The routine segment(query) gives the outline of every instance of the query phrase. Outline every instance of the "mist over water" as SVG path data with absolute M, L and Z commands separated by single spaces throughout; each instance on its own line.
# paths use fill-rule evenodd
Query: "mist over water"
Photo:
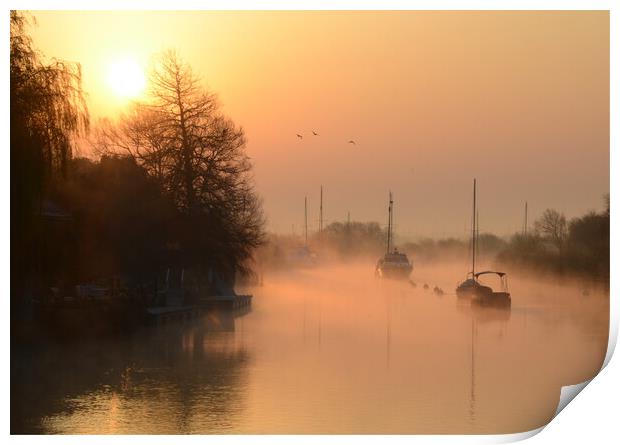
M 365 262 L 265 273 L 263 286 L 248 289 L 254 294 L 253 308 L 246 314 L 213 313 L 197 321 L 147 328 L 128 338 L 61 343 L 45 342 L 36 351 L 25 351 L 11 361 L 14 378 L 11 408 L 12 432 L 71 433 L 509 433 L 534 429 L 549 421 L 556 410 L 561 387 L 592 378 L 600 368 L 606 351 L 608 330 L 608 292 L 580 283 L 568 284 L 518 275 L 511 277 L 512 310 L 473 309 L 468 302 L 458 302 L 453 289 L 463 272 L 461 264 L 439 264 L 415 268 L 411 278 L 417 284 L 374 279 L 372 262 Z M 441 297 L 431 291 L 436 284 L 447 292 Z

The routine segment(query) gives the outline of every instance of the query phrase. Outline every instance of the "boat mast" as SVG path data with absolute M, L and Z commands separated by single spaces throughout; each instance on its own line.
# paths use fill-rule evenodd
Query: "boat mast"
M 387 254 L 389 254 L 391 250 L 392 236 L 392 208 L 393 204 L 392 193 L 390 190 L 389 195 L 389 206 L 388 227 L 388 231 L 387 250 Z
M 472 278 L 476 279 L 475 278 L 475 269 L 476 247 L 476 180 L 474 177 L 473 194 L 473 210 L 472 233 Z
M 478 243 L 479 237 L 479 212 L 480 211 L 476 210 L 476 239 Z M 480 248 L 478 246 L 478 248 L 476 251 L 476 255 L 479 255 Z
M 323 188 L 321 184 L 320 193 L 320 206 L 319 225 L 319 234 L 322 235 L 323 225 Z
M 304 200 L 305 210 L 305 246 L 307 247 L 308 240 L 308 236 L 307 217 L 307 198 L 306 196 Z
M 527 237 L 528 219 L 528 205 L 526 200 L 525 204 L 525 208 L 524 227 L 524 236 Z

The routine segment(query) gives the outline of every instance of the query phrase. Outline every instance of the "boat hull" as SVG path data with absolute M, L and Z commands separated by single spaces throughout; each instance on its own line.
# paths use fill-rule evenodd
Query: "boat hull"
M 376 269 L 376 274 L 379 278 L 383 278 L 400 280 L 404 280 L 408 279 L 413 269 L 412 267 L 390 267 L 383 266 Z
M 472 299 L 472 303 L 480 306 L 487 307 L 506 308 L 511 306 L 511 298 L 509 292 L 490 292 L 490 293 L 479 295 L 474 296 Z
M 481 298 L 493 293 L 491 288 L 483 285 L 476 281 L 468 279 L 456 288 L 456 294 L 458 298 L 470 299 L 477 298 Z

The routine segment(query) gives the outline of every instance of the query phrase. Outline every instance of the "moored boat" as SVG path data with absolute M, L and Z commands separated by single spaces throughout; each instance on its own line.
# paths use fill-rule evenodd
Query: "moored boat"
M 477 224 L 476 211 L 476 179 L 474 178 L 473 193 L 472 246 L 472 270 L 468 274 L 466 280 L 460 283 L 456 289 L 456 294 L 458 298 L 469 298 L 473 304 L 478 304 L 482 306 L 489 306 L 506 307 L 510 306 L 511 302 L 510 294 L 507 289 L 507 276 L 505 272 L 485 271 L 476 273 Z M 479 282 L 479 277 L 486 274 L 495 274 L 499 276 L 501 281 L 502 290 L 497 293 L 490 287 Z
M 392 233 L 393 221 L 392 217 L 393 203 L 391 191 L 389 195 L 388 223 L 387 246 L 386 254 L 378 260 L 375 271 L 375 276 L 382 278 L 403 279 L 407 279 L 413 270 L 413 266 L 405 253 L 400 253 L 397 248 L 392 248 L 393 237 Z
M 479 284 L 482 287 L 489 290 L 474 292 L 472 299 L 472 303 L 482 306 L 505 307 L 509 307 L 511 304 L 511 299 L 507 284 L 507 274 L 503 272 L 493 271 L 484 271 L 473 274 L 476 280 L 482 275 L 489 274 L 495 274 L 500 278 L 501 286 L 501 291 L 493 291 L 490 287 Z
M 399 252 L 396 248 L 392 253 L 386 253 L 385 256 L 378 261 L 376 271 L 378 276 L 384 278 L 407 279 L 413 270 L 413 267 L 408 259 L 407 255 Z

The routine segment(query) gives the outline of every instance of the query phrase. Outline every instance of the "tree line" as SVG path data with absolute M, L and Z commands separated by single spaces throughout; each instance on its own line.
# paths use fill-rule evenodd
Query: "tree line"
M 605 195 L 605 209 L 599 212 L 593 211 L 589 212 L 584 215 L 567 220 L 564 214 L 554 209 L 546 209 L 539 219 L 535 220 L 533 233 L 519 233 L 512 236 L 505 246 L 498 254 L 497 258 L 499 262 L 504 264 L 524 266 L 532 269 L 562 274 L 574 274 L 587 275 L 593 279 L 597 279 L 608 283 L 610 274 L 610 218 L 609 195 Z
M 517 266 L 535 271 L 565 274 L 587 275 L 591 278 L 609 282 L 610 232 L 609 195 L 605 195 L 603 211 L 591 211 L 581 216 L 568 220 L 564 214 L 554 209 L 546 209 L 534 223 L 532 231 L 516 233 L 507 239 L 490 233 L 482 233 L 478 235 L 477 247 L 480 257 L 501 267 Z M 337 258 L 344 260 L 364 256 L 378 257 L 385 253 L 387 232 L 378 222 L 332 222 L 323 232 L 312 235 L 310 245 L 316 249 L 335 253 Z M 396 246 L 415 261 L 428 262 L 448 260 L 466 260 L 471 254 L 471 240 L 455 238 L 445 238 L 439 239 L 425 238 L 415 242 L 409 241 L 397 242 Z M 271 253 L 276 252 L 281 256 L 283 248 L 294 246 L 296 241 L 282 237 L 272 237 Z
M 175 267 L 190 271 L 194 281 L 211 280 L 214 274 L 230 284 L 237 272 L 248 272 L 253 250 L 264 241 L 264 221 L 261 202 L 254 188 L 251 161 L 247 154 L 245 132 L 223 113 L 216 94 L 206 89 L 199 78 L 177 52 L 168 51 L 159 55 L 149 75 L 149 86 L 144 99 L 134 103 L 120 116 L 92 125 L 84 96 L 80 64 L 53 59 L 48 63 L 35 48 L 27 30 L 33 17 L 11 10 L 10 17 L 10 52 L 11 256 L 11 296 L 18 298 L 60 283 L 69 286 L 80 282 L 102 280 L 117 276 L 130 286 L 156 285 L 165 268 Z M 95 156 L 88 159 L 75 156 L 79 144 L 86 140 Z

